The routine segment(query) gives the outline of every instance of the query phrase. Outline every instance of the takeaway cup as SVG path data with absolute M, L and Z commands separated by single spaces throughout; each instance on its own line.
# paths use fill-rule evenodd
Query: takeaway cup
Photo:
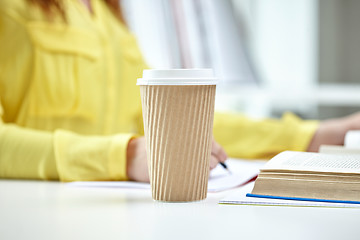
M 153 199 L 168 202 L 182 202 L 202 200 L 206 198 L 209 172 L 209 164 L 211 153 L 212 134 L 214 111 L 215 94 L 217 81 L 211 69 L 169 69 L 167 70 L 144 70 L 142 78 L 138 79 L 137 83 L 140 87 L 147 154 L 149 173 Z

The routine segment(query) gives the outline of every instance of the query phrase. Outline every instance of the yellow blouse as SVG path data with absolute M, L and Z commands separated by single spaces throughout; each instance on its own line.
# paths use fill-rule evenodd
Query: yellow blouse
M 143 134 L 140 97 L 136 81 L 146 66 L 133 35 L 113 15 L 101 0 L 92 0 L 93 14 L 90 14 L 78 0 L 65 0 L 66 23 L 57 15 L 49 22 L 38 7 L 29 6 L 28 1 L 22 0 L 1 0 L 0 5 L 0 178 L 58 179 L 62 181 L 85 180 L 126 180 L 126 149 L 129 140 L 137 135 Z M 283 150 L 305 150 L 317 127 L 317 122 L 301 120 L 292 115 L 287 115 L 281 120 L 270 120 L 254 121 L 243 116 L 231 114 L 216 114 L 214 124 L 214 137 L 232 157 L 259 158 L 268 158 Z

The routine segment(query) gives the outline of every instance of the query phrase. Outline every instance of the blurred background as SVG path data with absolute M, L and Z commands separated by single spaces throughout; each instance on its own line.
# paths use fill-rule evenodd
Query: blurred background
M 322 119 L 343 116 L 360 110 L 360 26 L 360 1 L 356 0 L 150 0 L 122 0 L 123 10 L 129 26 L 136 36 L 147 63 L 153 68 L 213 68 L 221 81 L 217 89 L 216 109 L 222 111 L 234 111 L 243 113 L 256 118 L 271 117 L 279 117 L 286 111 L 290 111 L 305 119 Z

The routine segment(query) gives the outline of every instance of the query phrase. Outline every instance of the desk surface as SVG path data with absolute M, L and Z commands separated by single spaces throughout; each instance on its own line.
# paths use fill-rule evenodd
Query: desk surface
M 189 203 L 168 203 L 156 202 L 152 200 L 150 190 L 126 189 L 75 188 L 56 182 L 0 180 L 0 239 L 87 239 L 127 239 L 154 239 L 158 240 L 165 239 L 287 239 L 360 239 L 360 209 L 289 207 L 249 206 L 221 205 L 217 204 L 218 200 L 235 190 L 208 194 L 208 198 L 204 201 Z

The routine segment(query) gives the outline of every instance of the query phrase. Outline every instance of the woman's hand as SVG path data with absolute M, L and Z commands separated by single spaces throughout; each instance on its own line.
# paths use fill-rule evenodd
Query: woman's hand
M 146 145 L 144 136 L 139 138 L 135 138 L 131 140 L 128 145 L 127 152 L 127 175 L 130 180 L 134 181 L 145 182 L 149 182 L 149 176 L 146 153 Z M 223 148 L 219 144 L 212 140 L 212 147 L 210 163 L 210 169 L 215 168 L 219 162 L 225 162 L 227 156 Z
M 345 136 L 347 131 L 352 130 L 360 130 L 360 112 L 342 118 L 332 119 L 326 120 L 320 123 L 319 127 L 314 136 L 308 147 L 307 151 L 314 152 L 318 152 L 320 145 L 343 145 Z
M 127 175 L 129 179 L 133 181 L 146 182 L 150 182 L 149 177 L 146 150 L 146 144 L 145 139 L 144 137 L 141 137 L 137 138 L 131 139 L 128 145 L 127 152 Z
M 217 165 L 219 162 L 224 163 L 228 157 L 223 148 L 213 139 L 212 142 L 212 146 L 210 162 L 210 170 L 214 169 Z

